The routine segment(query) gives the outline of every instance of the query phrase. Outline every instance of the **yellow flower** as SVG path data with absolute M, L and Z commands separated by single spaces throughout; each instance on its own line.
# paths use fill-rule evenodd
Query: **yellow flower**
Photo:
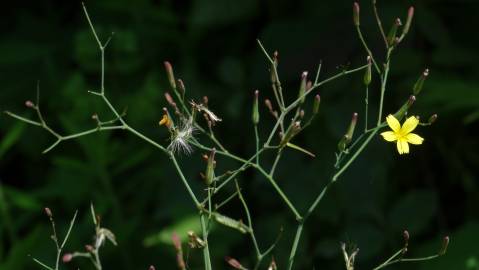
M 418 135 L 411 132 L 416 128 L 419 123 L 419 119 L 414 116 L 408 117 L 401 127 L 398 120 L 392 115 L 389 115 L 385 118 L 388 124 L 392 131 L 387 131 L 380 134 L 387 141 L 392 142 L 397 141 L 397 149 L 400 154 L 405 154 L 409 153 L 409 147 L 408 143 L 418 145 L 422 144 L 424 139 Z

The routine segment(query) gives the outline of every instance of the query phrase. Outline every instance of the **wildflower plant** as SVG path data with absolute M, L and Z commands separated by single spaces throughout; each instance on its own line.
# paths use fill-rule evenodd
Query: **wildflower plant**
M 226 263 L 235 269 L 265 269 L 265 260 L 269 260 L 267 269 L 293 269 L 298 248 L 304 228 L 331 186 L 345 173 L 373 139 L 380 138 L 379 133 L 387 141 L 396 142 L 399 154 L 410 153 L 408 143 L 419 145 L 424 139 L 411 132 L 418 126 L 429 126 L 438 117 L 434 115 L 425 123 L 421 123 L 418 116 L 409 116 L 409 111 L 420 92 L 429 73 L 427 69 L 421 75 L 403 105 L 394 112 L 384 113 L 384 102 L 387 91 L 391 59 L 410 29 L 414 14 L 414 7 L 409 8 L 405 23 L 398 18 L 394 20 L 391 29 L 386 34 L 374 0 L 371 7 L 385 47 L 385 56 L 378 56 L 371 51 L 363 35 L 360 25 L 360 8 L 358 3 L 353 3 L 353 23 L 365 53 L 365 63 L 353 68 L 344 68 L 332 76 L 323 78 L 320 62 L 313 78 L 306 71 L 301 73 L 297 97 L 291 101 L 286 99 L 278 71 L 279 52 L 270 53 L 258 39 L 258 44 L 269 66 L 271 87 L 271 97 L 264 98 L 264 104 L 274 120 L 274 124 L 267 137 L 261 138 L 258 131 L 261 127 L 260 107 L 260 92 L 256 89 L 253 94 L 251 119 L 255 135 L 255 152 L 246 158 L 235 154 L 222 144 L 215 134 L 215 128 L 221 128 L 221 113 L 215 111 L 214 104 L 209 104 L 207 96 L 200 100 L 193 100 L 188 97 L 184 82 L 176 77 L 171 63 L 164 62 L 171 91 L 164 93 L 167 106 L 158 114 L 159 126 L 168 130 L 170 138 L 166 144 L 160 139 L 148 137 L 127 122 L 125 113 L 121 113 L 109 99 L 105 87 L 105 52 L 112 36 L 104 42 L 98 35 L 85 7 L 83 9 L 95 41 L 101 53 L 101 64 L 100 85 L 98 90 L 87 92 L 101 99 L 114 117 L 107 121 L 100 120 L 100 116 L 94 113 L 95 127 L 74 134 L 64 135 L 50 127 L 41 113 L 39 89 L 35 103 L 27 100 L 26 106 L 34 110 L 38 119 L 32 120 L 8 111 L 7 115 L 32 125 L 41 127 L 53 135 L 55 141 L 42 152 L 47 153 L 63 142 L 98 132 L 117 130 L 129 133 L 157 149 L 169 158 L 198 213 L 202 233 L 188 232 L 189 249 L 202 251 L 204 269 L 209 270 L 213 269 L 210 256 L 210 245 L 208 240 L 214 223 L 232 228 L 248 236 L 251 240 L 256 260 L 254 265 L 246 266 L 233 257 L 226 257 Z M 308 147 L 296 144 L 295 138 L 311 124 L 320 111 L 321 98 L 317 90 L 332 81 L 359 72 L 363 73 L 363 84 L 365 89 L 364 116 L 354 111 L 343 137 L 338 138 L 338 149 L 332 175 L 326 185 L 317 194 L 305 212 L 301 212 L 276 181 L 282 176 L 276 174 L 277 166 L 287 149 L 298 151 L 312 157 L 316 156 Z M 258 243 L 250 209 L 241 189 L 240 175 L 247 169 L 253 170 L 266 180 L 297 224 L 288 258 L 274 259 L 272 255 L 283 232 L 278 227 L 278 238 L 271 243 Z M 194 151 L 204 153 L 205 169 L 201 174 L 205 184 L 205 190 L 193 190 L 177 157 L 190 154 Z M 113 234 L 100 226 L 100 221 L 91 210 L 96 230 L 95 241 L 83 252 L 70 253 L 66 260 L 76 257 L 86 257 L 91 259 L 96 269 L 101 269 L 99 249 L 107 239 L 116 244 Z M 373 270 L 378 270 L 395 263 L 429 260 L 445 254 L 450 239 L 446 236 L 440 249 L 436 254 L 427 257 L 411 258 L 407 256 L 409 233 L 404 231 L 404 246 Z M 233 219 L 221 212 L 221 207 L 237 199 L 244 209 L 244 220 Z M 188 269 L 180 237 L 173 235 L 173 242 L 177 255 L 178 269 Z M 343 243 L 341 247 L 347 270 L 353 270 L 355 258 L 361 254 L 357 248 L 349 252 Z M 234 160 L 238 165 L 225 171 L 219 171 L 216 167 L 218 157 Z M 60 245 L 55 236 L 58 253 L 55 268 L 39 263 L 48 269 L 58 270 L 58 262 L 65 241 Z M 369 105 L 376 103 L 379 111 L 376 116 L 369 115 Z M 379 91 L 379 100 L 373 101 L 369 99 L 369 90 Z M 274 153 L 272 164 L 269 168 L 266 157 L 265 153 Z M 371 89 L 372 80 L 379 80 L 379 89 Z M 226 186 L 234 186 L 235 192 L 225 195 Z M 225 200 L 219 202 L 219 194 L 228 196 Z M 306 111 L 306 105 L 311 103 L 312 111 Z M 365 128 L 358 128 L 361 118 Z M 399 123 L 406 118 L 402 127 Z M 387 132 L 387 125 L 392 130 Z

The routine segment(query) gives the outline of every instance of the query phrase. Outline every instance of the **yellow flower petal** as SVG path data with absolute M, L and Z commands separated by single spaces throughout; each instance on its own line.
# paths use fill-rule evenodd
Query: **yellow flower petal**
M 413 133 L 410 133 L 406 135 L 406 138 L 407 142 L 412 144 L 419 145 L 423 143 L 424 139 L 418 135 Z
M 383 136 L 384 140 L 391 142 L 395 141 L 396 139 L 397 141 L 397 138 L 396 134 L 392 131 L 385 131 L 387 132 L 383 132 L 379 135 Z
M 397 149 L 400 155 L 401 154 L 405 154 L 409 153 L 409 146 L 407 141 L 403 139 L 401 139 L 397 141 Z
M 412 116 L 408 118 L 407 119 L 402 126 L 401 131 L 401 133 L 405 135 L 409 133 L 415 129 L 419 123 L 419 119 L 417 117 L 413 116 Z
M 399 122 L 394 116 L 390 114 L 386 118 L 386 120 L 390 128 L 395 132 L 399 131 L 401 128 L 401 126 Z

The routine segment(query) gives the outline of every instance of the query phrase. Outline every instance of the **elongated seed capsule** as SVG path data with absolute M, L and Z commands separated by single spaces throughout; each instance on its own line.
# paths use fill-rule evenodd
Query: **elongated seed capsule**
M 368 65 L 365 72 L 363 80 L 364 84 L 367 86 L 371 83 L 372 77 L 372 64 L 371 57 L 369 56 L 367 56 L 367 61 Z
M 413 87 L 413 93 L 414 95 L 418 95 L 422 90 L 424 83 L 427 78 L 429 74 L 429 69 L 425 69 L 423 73 L 421 75 L 416 82 Z
M 360 7 L 358 3 L 356 2 L 354 2 L 353 5 L 353 21 L 355 26 L 359 26 L 360 24 L 360 18 L 359 20 L 360 12 Z
M 402 36 L 405 36 L 409 31 L 412 21 L 414 14 L 414 7 L 411 6 L 408 10 L 408 15 L 406 21 L 406 22 L 402 31 Z
M 319 110 L 320 102 L 320 96 L 321 95 L 317 94 L 314 99 L 313 106 L 313 115 L 314 115 L 318 114 Z
M 254 98 L 252 114 L 252 121 L 254 125 L 257 125 L 259 122 L 260 114 L 259 116 L 258 100 L 259 92 L 257 89 L 254 94 Z
M 398 28 L 402 25 L 401 20 L 398 18 L 396 18 L 391 28 L 387 37 L 387 39 L 389 46 L 390 46 L 394 45 L 396 38 Z
M 300 98 L 300 104 L 303 104 L 305 100 L 305 95 L 307 82 L 307 78 L 308 72 L 306 71 L 304 71 L 301 76 L 300 88 L 299 89 L 298 98 Z
M 213 215 L 215 221 L 221 224 L 226 226 L 237 230 L 244 234 L 248 233 L 250 229 L 243 222 L 239 221 L 236 220 L 221 214 L 214 212 Z
M 168 79 L 171 87 L 172 89 L 176 89 L 176 85 L 175 78 L 172 66 L 170 62 L 166 61 L 164 61 L 164 65 L 166 70 Z
M 216 162 L 215 161 L 215 156 L 216 150 L 217 149 L 213 148 L 210 153 L 209 158 L 208 156 L 207 166 L 205 174 L 205 180 L 207 185 L 210 186 L 212 183 L 214 179 L 214 170 Z

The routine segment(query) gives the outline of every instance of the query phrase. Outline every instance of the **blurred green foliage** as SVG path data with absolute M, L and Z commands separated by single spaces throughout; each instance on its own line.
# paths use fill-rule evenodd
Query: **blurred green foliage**
M 452 239 L 448 254 L 434 262 L 394 266 L 398 269 L 479 269 L 479 211 L 478 153 L 479 99 L 478 37 L 472 27 L 479 13 L 479 3 L 473 0 L 435 0 L 405 1 L 377 1 L 387 29 L 397 15 L 404 19 L 408 5 L 415 4 L 416 14 L 412 29 L 392 60 L 392 75 L 385 107 L 386 113 L 393 112 L 406 100 L 416 79 L 427 66 L 432 71 L 412 112 L 426 118 L 435 112 L 440 116 L 436 124 L 417 129 L 426 140 L 424 145 L 413 148 L 410 156 L 398 156 L 393 147 L 377 138 L 364 154 L 330 191 L 306 227 L 296 265 L 300 269 L 343 269 L 339 241 L 359 247 L 358 268 L 366 268 L 377 264 L 402 245 L 402 230 L 407 229 L 411 232 L 410 253 L 421 256 L 439 249 L 442 235 L 449 234 Z M 353 27 L 350 1 L 200 0 L 185 1 L 147 0 L 129 1 L 105 0 L 85 2 L 103 39 L 115 32 L 106 57 L 106 90 L 118 108 L 128 108 L 127 120 L 135 127 L 166 144 L 167 132 L 157 126 L 165 102 L 162 95 L 169 86 L 161 63 L 166 59 L 173 63 L 176 75 L 184 80 L 189 97 L 209 96 L 211 106 L 224 120 L 216 129 L 218 137 L 235 152 L 247 158 L 254 150 L 254 136 L 250 118 L 253 90 L 259 88 L 261 100 L 271 96 L 267 63 L 254 41 L 259 37 L 268 49 L 280 51 L 280 75 L 285 86 L 287 99 L 295 97 L 301 71 L 314 69 L 323 60 L 323 75 L 336 73 L 339 65 L 359 66 L 366 59 Z M 41 210 L 46 205 L 52 209 L 62 232 L 68 227 L 68 220 L 77 208 L 80 214 L 66 250 L 80 249 L 91 241 L 94 230 L 88 210 L 90 202 L 94 203 L 104 225 L 116 233 L 120 247 L 106 246 L 102 259 L 108 269 L 145 269 L 152 263 L 160 269 L 175 269 L 174 249 L 168 242 L 168 232 L 198 226 L 193 218 L 196 213 L 167 158 L 137 139 L 120 132 L 98 134 L 64 143 L 46 155 L 40 154 L 53 140 L 48 133 L 1 116 L 0 124 L 0 270 L 37 269 L 29 255 L 51 262 L 55 258 L 48 222 Z M 41 86 L 41 106 L 50 124 L 66 134 L 94 126 L 91 114 L 108 115 L 105 107 L 85 91 L 99 88 L 100 56 L 78 1 L 49 1 L 4 5 L 2 15 L 0 53 L 0 108 L 28 114 L 23 102 L 34 97 L 37 79 Z M 291 150 L 285 155 L 278 171 L 280 185 L 301 209 L 308 205 L 332 173 L 335 147 L 353 111 L 363 112 L 362 73 L 324 86 L 320 91 L 322 98 L 320 116 L 309 130 L 297 138 L 298 142 L 317 154 L 316 160 Z M 281 269 L 285 265 L 296 222 L 264 179 L 249 171 L 241 180 L 247 200 L 250 204 L 260 243 L 272 243 L 282 226 L 285 232 L 274 254 Z M 224 256 L 232 256 L 251 266 L 254 254 L 250 239 L 232 230 L 218 226 L 210 238 L 214 268 L 225 269 Z M 382 44 L 373 19 L 369 1 L 361 1 L 361 19 L 366 38 L 376 52 L 383 52 Z M 198 151 L 190 157 L 181 157 L 181 162 L 197 191 L 203 188 L 198 174 L 203 170 Z M 266 136 L 272 121 L 265 108 L 261 108 L 262 137 Z M 235 202 L 224 210 L 231 216 L 244 219 L 240 202 Z M 378 99 L 378 78 L 374 77 L 370 94 L 372 103 Z M 201 253 L 190 252 L 191 265 L 201 261 Z M 232 168 L 238 164 L 219 159 L 220 168 Z M 81 263 L 74 262 L 64 269 L 89 269 Z

